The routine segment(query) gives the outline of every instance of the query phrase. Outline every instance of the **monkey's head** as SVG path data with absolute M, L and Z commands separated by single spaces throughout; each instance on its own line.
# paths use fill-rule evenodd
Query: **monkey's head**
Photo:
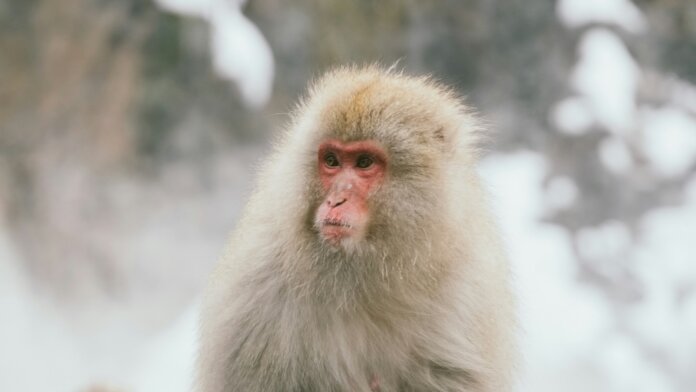
M 299 106 L 290 138 L 304 165 L 302 173 L 312 173 L 306 177 L 305 196 L 311 201 L 306 216 L 307 227 L 329 247 L 337 249 L 353 249 L 372 244 L 383 251 L 385 242 L 392 246 L 428 246 L 430 225 L 448 218 L 448 205 L 459 188 L 451 185 L 470 173 L 476 123 L 458 98 L 446 88 L 426 77 L 412 77 L 374 67 L 362 68 L 343 68 L 327 74 L 313 85 L 306 100 Z

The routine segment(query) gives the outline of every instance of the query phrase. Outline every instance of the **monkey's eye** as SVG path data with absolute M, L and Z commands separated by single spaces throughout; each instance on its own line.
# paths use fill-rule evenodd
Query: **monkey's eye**
M 331 153 L 329 153 L 324 156 L 324 160 L 325 164 L 329 167 L 338 167 L 339 163 L 338 159 L 335 154 Z
M 358 157 L 356 164 L 357 167 L 362 169 L 369 168 L 374 162 L 373 158 L 371 156 L 367 155 L 362 155 Z

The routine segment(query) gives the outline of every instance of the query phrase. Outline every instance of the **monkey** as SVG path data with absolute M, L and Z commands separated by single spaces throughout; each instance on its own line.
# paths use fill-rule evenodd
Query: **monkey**
M 201 316 L 195 387 L 197 392 L 261 391 L 322 392 L 511 391 L 517 362 L 515 301 L 510 287 L 509 266 L 476 169 L 484 127 L 476 114 L 455 92 L 430 76 L 411 76 L 402 71 L 372 65 L 338 67 L 314 81 L 293 112 L 290 121 L 260 169 L 258 182 L 207 288 Z

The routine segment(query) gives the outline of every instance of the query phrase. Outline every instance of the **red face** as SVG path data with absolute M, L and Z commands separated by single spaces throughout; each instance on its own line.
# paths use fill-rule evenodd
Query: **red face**
M 318 151 L 318 170 L 325 197 L 317 210 L 315 222 L 325 240 L 334 245 L 338 245 L 344 240 L 359 240 L 364 237 L 369 220 L 368 201 L 370 197 L 383 181 L 386 170 L 387 160 L 386 152 L 374 141 L 343 142 L 336 140 L 328 140 L 321 144 Z

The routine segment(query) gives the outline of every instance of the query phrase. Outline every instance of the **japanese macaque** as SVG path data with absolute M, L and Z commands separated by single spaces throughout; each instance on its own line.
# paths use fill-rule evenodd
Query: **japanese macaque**
M 476 173 L 477 143 L 483 127 L 453 92 L 427 77 L 412 77 L 374 67 L 336 69 L 318 80 L 294 113 L 293 120 L 267 161 L 252 197 L 209 286 L 203 310 L 196 386 L 198 392 L 271 392 L 510 391 L 516 354 L 514 303 L 508 287 L 508 267 Z

